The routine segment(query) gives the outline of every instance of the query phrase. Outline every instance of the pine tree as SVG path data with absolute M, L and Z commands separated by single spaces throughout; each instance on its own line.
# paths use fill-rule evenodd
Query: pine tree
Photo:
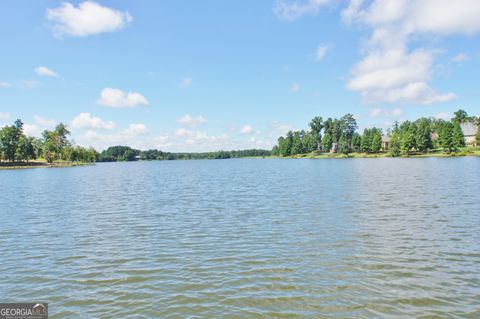
M 390 149 L 389 151 L 391 156 L 395 157 L 400 155 L 401 153 L 401 143 L 399 133 L 394 131 L 391 135 L 390 138 Z
M 456 148 L 464 147 L 465 145 L 465 139 L 460 125 L 456 120 L 453 126 L 453 141 L 455 145 Z

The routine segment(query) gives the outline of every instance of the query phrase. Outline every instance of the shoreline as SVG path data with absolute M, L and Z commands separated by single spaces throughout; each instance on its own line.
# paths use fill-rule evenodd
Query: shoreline
M 476 150 L 471 150 L 448 154 L 440 152 L 423 154 L 421 153 L 392 157 L 388 152 L 371 154 L 367 153 L 351 153 L 347 155 L 335 153 L 309 154 L 300 154 L 288 156 L 257 156 L 237 157 L 241 158 L 272 159 L 343 159 L 366 158 L 421 158 L 440 157 L 444 158 L 472 156 L 473 157 L 480 157 L 480 149 Z M 73 162 L 58 162 L 48 163 L 44 161 L 30 161 L 32 162 L 12 163 L 0 162 L 0 170 L 14 170 L 21 169 L 44 168 L 63 168 L 83 166 L 91 166 L 97 163 L 117 163 L 123 161 L 109 162 L 97 162 L 93 163 Z M 132 162 L 169 161 L 167 160 L 138 160 L 136 161 L 129 161 Z M 178 160 L 199 160 L 197 159 L 175 159 Z M 224 158 L 228 160 L 233 158 Z
M 14 170 L 21 169 L 44 168 L 63 168 L 81 166 L 87 166 L 96 164 L 94 163 L 70 162 L 57 162 L 49 163 L 42 161 L 32 161 L 30 162 L 11 163 L 1 162 L 0 165 L 0 170 Z
M 343 154 L 335 153 L 309 154 L 300 154 L 288 156 L 271 156 L 271 158 L 297 158 L 320 159 L 336 159 L 359 158 L 421 158 L 440 157 L 444 158 L 457 157 L 463 157 L 467 156 L 480 157 L 480 149 L 478 150 L 474 150 L 462 151 L 454 153 L 449 153 L 449 154 L 441 152 L 429 153 L 418 153 L 409 155 L 391 156 L 388 152 L 380 153 L 351 153 L 347 155 Z

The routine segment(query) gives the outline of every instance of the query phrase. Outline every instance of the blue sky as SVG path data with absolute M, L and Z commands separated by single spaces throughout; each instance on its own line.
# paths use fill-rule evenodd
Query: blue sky
M 354 114 L 362 128 L 374 125 L 386 129 L 396 120 L 414 119 L 421 116 L 449 117 L 458 107 L 479 116 L 480 24 L 480 2 L 475 0 L 386 0 L 222 1 L 25 1 L 0 2 L 0 126 L 21 118 L 28 134 L 35 135 L 61 121 L 68 124 L 77 143 L 102 149 L 109 145 L 124 144 L 143 149 L 154 148 L 170 151 L 200 151 L 249 148 L 270 148 L 279 136 L 289 129 L 306 128 L 312 116 L 339 117 L 346 113 Z

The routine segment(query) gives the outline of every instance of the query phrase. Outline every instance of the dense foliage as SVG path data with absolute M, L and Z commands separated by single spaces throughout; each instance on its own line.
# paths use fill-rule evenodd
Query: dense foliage
M 476 123 L 480 128 L 480 117 L 469 116 L 464 110 L 458 110 L 450 121 L 432 118 L 421 117 L 415 121 L 405 121 L 401 123 L 396 122 L 392 128 L 387 130 L 387 134 L 383 135 L 382 130 L 376 127 L 364 129 L 362 136 L 356 132 L 358 125 L 353 115 L 348 114 L 339 119 L 328 118 L 325 122 L 319 115 L 310 121 L 310 130 L 290 131 L 284 136 L 278 137 L 278 144 L 272 148 L 272 154 L 278 156 L 289 156 L 301 154 L 327 152 L 348 154 L 352 152 L 375 153 L 388 150 L 390 156 L 410 155 L 416 153 L 425 153 L 433 150 L 440 149 L 447 153 L 456 152 L 460 148 L 465 146 L 465 140 L 461 127 L 462 123 L 471 122 Z M 480 130 L 477 130 L 476 142 L 480 145 Z
M 98 154 L 92 147 L 88 149 L 78 146 L 73 145 L 68 139 L 69 131 L 65 125 L 61 123 L 56 126 L 54 130 L 45 130 L 42 134 L 42 138 L 29 137 L 24 134 L 23 129 L 23 123 L 19 118 L 13 124 L 5 126 L 0 129 L 0 160 L 10 162 L 27 162 L 38 158 L 42 158 L 51 163 L 56 160 L 62 160 L 76 162 L 94 162 Z
M 165 152 L 158 150 L 153 150 L 141 151 L 125 146 L 115 146 L 109 148 L 101 153 L 98 160 L 104 162 L 124 161 L 147 160 L 179 160 L 202 159 L 225 159 L 232 158 L 255 157 L 271 156 L 271 152 L 268 150 L 253 149 L 247 150 L 219 151 L 214 152 L 192 153 L 177 153 Z

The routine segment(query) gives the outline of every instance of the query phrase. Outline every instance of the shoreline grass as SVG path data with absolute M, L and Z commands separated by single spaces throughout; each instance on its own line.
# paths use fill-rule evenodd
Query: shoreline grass
M 63 168 L 70 167 L 83 166 L 94 165 L 95 163 L 72 162 L 68 161 L 57 161 L 50 163 L 43 160 L 35 160 L 27 162 L 16 162 L 12 163 L 8 162 L 0 162 L 0 170 L 28 169 L 37 168 Z
M 356 158 L 417 158 L 440 157 L 451 157 L 474 156 L 480 156 L 480 149 L 476 148 L 461 148 L 458 152 L 452 153 L 445 153 L 440 150 L 436 150 L 431 152 L 423 153 L 413 153 L 409 155 L 401 155 L 396 157 L 392 157 L 388 151 L 384 152 L 374 153 L 362 153 L 354 152 L 347 155 L 339 153 L 324 153 L 316 154 L 314 153 L 300 154 L 288 156 L 269 156 L 272 158 L 297 158 L 320 159 L 333 159 Z

